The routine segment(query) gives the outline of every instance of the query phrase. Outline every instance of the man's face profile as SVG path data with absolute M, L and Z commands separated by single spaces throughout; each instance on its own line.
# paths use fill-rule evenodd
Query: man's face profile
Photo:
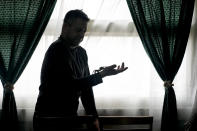
M 75 18 L 77 19 L 73 20 L 71 24 L 69 24 L 67 30 L 68 28 L 67 37 L 70 42 L 71 42 L 71 46 L 78 46 L 81 41 L 83 40 L 85 33 L 87 29 L 87 21 L 84 20 L 79 18 Z

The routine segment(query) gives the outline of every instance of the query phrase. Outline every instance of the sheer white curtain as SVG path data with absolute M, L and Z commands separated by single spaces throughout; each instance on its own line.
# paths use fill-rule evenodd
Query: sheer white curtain
M 87 51 L 89 58 L 88 60 L 91 72 L 95 69 L 97 69 L 101 66 L 105 66 L 113 64 L 120 64 L 125 61 L 125 65 L 128 66 L 128 70 L 122 74 L 105 78 L 103 83 L 94 87 L 93 86 L 97 108 L 102 115 L 104 111 L 112 115 L 116 111 L 122 115 L 152 115 L 154 118 L 154 131 L 158 131 L 160 127 L 161 114 L 164 96 L 164 90 L 163 83 L 156 72 L 144 50 L 139 37 L 135 29 L 126 1 L 122 0 L 58 0 L 52 16 L 44 33 L 31 59 L 19 80 L 16 83 L 14 91 L 18 109 L 26 109 L 19 111 L 19 118 L 31 121 L 38 93 L 38 89 L 40 82 L 40 71 L 43 58 L 46 51 L 50 44 L 59 37 L 63 20 L 65 13 L 71 9 L 82 9 L 91 19 L 88 26 L 88 30 L 85 38 L 81 44 Z M 191 110 L 196 88 L 196 62 L 197 64 L 196 55 L 196 39 L 195 30 L 191 32 L 186 53 L 183 62 L 177 75 L 174 81 L 174 87 L 177 98 L 177 104 L 179 112 L 179 119 L 183 122 L 186 120 Z M 192 28 L 194 28 L 196 24 L 195 19 L 193 21 Z M 2 99 L 2 86 L 0 89 Z M 81 105 L 79 109 L 84 109 Z

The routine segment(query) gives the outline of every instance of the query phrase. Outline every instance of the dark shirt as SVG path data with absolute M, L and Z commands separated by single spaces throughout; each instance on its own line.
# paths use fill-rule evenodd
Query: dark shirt
M 41 71 L 41 83 L 39 89 L 39 94 L 36 105 L 35 111 L 39 114 L 50 116 L 58 115 L 62 116 L 70 116 L 77 115 L 77 113 L 79 102 L 79 96 L 85 109 L 85 110 L 88 115 L 93 115 L 97 116 L 97 112 L 96 110 L 94 97 L 92 87 L 102 82 L 102 78 L 101 78 L 100 74 L 94 74 L 90 75 L 87 56 L 85 49 L 79 46 L 74 48 L 68 47 L 66 42 L 61 37 L 51 45 L 46 52 Z

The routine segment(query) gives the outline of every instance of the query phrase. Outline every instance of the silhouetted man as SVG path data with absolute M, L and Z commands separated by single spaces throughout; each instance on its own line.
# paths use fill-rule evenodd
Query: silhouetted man
M 98 116 L 96 108 L 95 103 L 92 87 L 102 82 L 103 77 L 117 74 L 126 70 L 128 67 L 124 67 L 124 63 L 116 68 L 115 64 L 101 69 L 101 70 L 93 74 L 90 74 L 88 64 L 88 58 L 85 49 L 79 46 L 84 37 L 89 19 L 85 13 L 80 10 L 70 10 L 65 16 L 64 20 L 61 34 L 59 38 L 54 42 L 51 45 L 46 52 L 41 71 L 41 83 L 39 89 L 39 94 L 36 105 L 35 109 L 34 118 L 38 116 L 63 116 L 67 117 L 72 116 L 77 116 L 77 111 L 79 102 L 79 98 L 81 98 L 82 103 L 87 114 L 95 117 L 93 124 L 98 131 L 100 130 L 99 127 Z M 34 126 L 36 122 L 36 119 L 34 119 Z

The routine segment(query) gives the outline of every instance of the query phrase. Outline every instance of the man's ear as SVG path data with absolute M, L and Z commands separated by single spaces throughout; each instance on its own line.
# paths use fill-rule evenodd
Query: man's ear
M 63 28 L 68 28 L 69 26 L 69 24 L 67 23 L 63 23 Z
M 69 26 L 67 23 L 63 23 L 62 30 L 62 34 L 66 34 L 67 30 L 68 30 Z

